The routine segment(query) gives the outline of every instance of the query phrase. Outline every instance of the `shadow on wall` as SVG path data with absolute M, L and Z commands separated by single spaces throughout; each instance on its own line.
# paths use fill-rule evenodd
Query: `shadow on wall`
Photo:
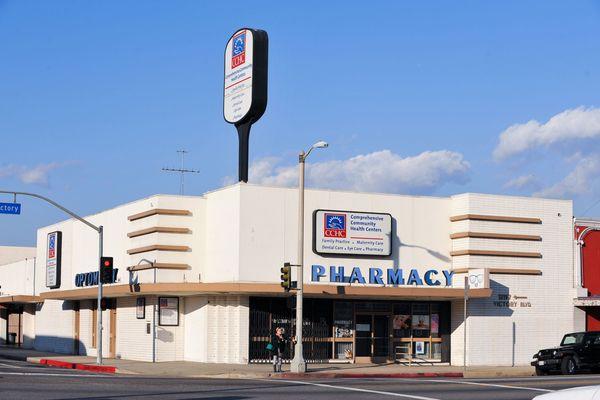
M 485 316 L 489 317 L 504 316 L 512 316 L 514 313 L 513 308 L 518 307 L 521 300 L 515 298 L 510 292 L 510 288 L 490 278 L 490 287 L 492 290 L 492 294 L 490 298 L 478 299 L 469 300 L 468 307 L 468 316 Z
M 174 333 L 166 329 L 159 326 L 157 326 L 157 330 L 156 337 L 159 340 L 163 342 L 170 342 L 168 343 L 174 342 Z
M 72 338 L 62 337 L 47 335 L 36 335 L 33 348 L 38 351 L 43 351 L 55 353 L 74 355 L 88 355 L 87 349 L 84 343 L 79 340 L 75 340 Z
M 400 260 L 399 255 L 400 247 L 406 247 L 411 248 L 422 249 L 430 255 L 434 257 L 444 263 L 450 263 L 451 259 L 447 256 L 437 251 L 428 248 L 423 246 L 410 244 L 402 242 L 401 238 L 397 235 L 397 222 L 395 218 L 392 218 L 392 231 L 394 234 L 392 246 L 392 253 L 391 257 L 394 261 L 394 266 L 400 266 Z M 393 246 L 394 242 L 398 243 L 398 246 Z

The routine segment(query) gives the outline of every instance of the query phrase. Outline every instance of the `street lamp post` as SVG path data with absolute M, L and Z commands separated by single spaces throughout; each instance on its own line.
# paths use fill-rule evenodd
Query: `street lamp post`
M 308 152 L 301 151 L 299 155 L 299 196 L 298 219 L 298 264 L 296 300 L 296 339 L 294 357 L 291 363 L 291 368 L 292 372 L 302 373 L 306 371 L 306 363 L 303 356 L 303 346 L 302 342 L 303 338 L 303 265 L 304 239 L 304 189 L 305 167 L 305 161 L 313 149 L 320 148 L 324 148 L 328 147 L 328 142 L 320 141 L 311 146 Z
M 101 310 L 102 288 L 102 282 L 100 278 L 101 274 L 101 260 L 103 253 L 103 225 L 97 226 L 91 223 L 82 217 L 52 200 L 41 195 L 33 193 L 0 190 L 0 194 L 13 194 L 16 202 L 16 196 L 20 195 L 32 197 L 40 199 L 54 206 L 98 232 L 99 236 L 98 283 L 97 314 L 98 312 L 97 325 L 97 364 L 102 364 L 102 315 Z

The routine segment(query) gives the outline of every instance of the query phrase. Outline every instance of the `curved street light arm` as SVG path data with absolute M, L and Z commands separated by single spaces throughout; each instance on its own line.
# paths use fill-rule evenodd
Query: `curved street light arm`
M 98 232 L 100 232 L 101 228 L 89 222 L 83 218 L 71 211 L 52 200 L 43 196 L 34 193 L 22 192 L 8 191 L 0 190 L 0 193 L 5 194 L 12 194 L 16 196 L 21 195 L 33 197 L 38 198 L 45 201 L 54 206 L 93 229 Z

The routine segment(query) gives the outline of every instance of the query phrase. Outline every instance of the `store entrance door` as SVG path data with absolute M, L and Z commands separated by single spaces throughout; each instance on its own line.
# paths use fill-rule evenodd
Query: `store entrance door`
M 390 340 L 389 333 L 390 316 L 386 314 L 357 314 L 355 320 L 356 343 L 355 346 L 356 349 L 355 358 L 356 363 L 378 363 L 388 361 Z

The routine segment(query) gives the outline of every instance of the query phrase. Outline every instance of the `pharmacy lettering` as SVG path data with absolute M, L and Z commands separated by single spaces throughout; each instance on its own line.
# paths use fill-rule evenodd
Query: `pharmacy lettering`
M 327 276 L 330 283 L 348 283 L 373 284 L 395 286 L 401 285 L 414 286 L 452 286 L 453 271 L 429 269 L 422 275 L 415 269 L 389 268 L 385 270 L 373 267 L 368 269 L 368 273 L 364 274 L 360 267 L 354 267 L 351 269 L 347 269 L 343 266 L 330 266 L 328 270 L 324 266 L 318 265 L 312 265 L 311 282 L 318 282 L 327 281 Z M 349 275 L 345 274 L 349 271 Z

